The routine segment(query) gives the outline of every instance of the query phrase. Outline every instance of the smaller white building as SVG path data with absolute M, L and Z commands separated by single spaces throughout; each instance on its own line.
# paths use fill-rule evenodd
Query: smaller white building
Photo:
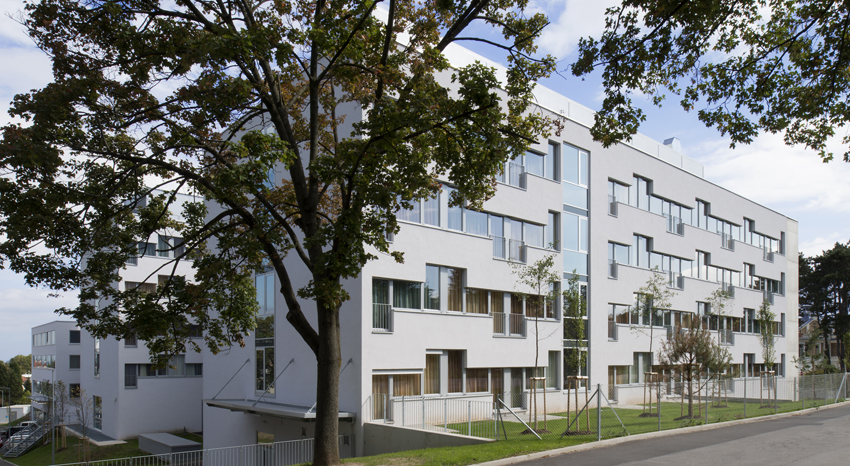
M 55 381 L 61 381 L 64 385 L 64 398 L 69 400 L 80 390 L 81 344 L 81 332 L 75 321 L 55 321 L 37 326 L 32 328 L 32 397 L 33 419 L 37 419 L 49 413 L 47 405 L 50 386 Z M 70 406 L 57 410 L 57 414 L 65 418 L 56 422 L 73 423 Z

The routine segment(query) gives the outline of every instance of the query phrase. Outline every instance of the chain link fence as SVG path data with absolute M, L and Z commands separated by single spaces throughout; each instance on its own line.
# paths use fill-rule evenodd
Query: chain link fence
M 588 441 L 792 411 L 831 404 L 847 400 L 850 393 L 846 374 L 807 375 L 795 378 L 783 378 L 768 374 L 761 377 L 730 379 L 701 378 L 686 382 L 662 377 L 650 384 L 598 385 L 570 390 L 544 390 L 462 397 L 391 397 L 376 393 L 371 400 L 372 422 L 380 422 L 413 428 L 497 440 L 532 438 L 571 438 L 581 441 Z

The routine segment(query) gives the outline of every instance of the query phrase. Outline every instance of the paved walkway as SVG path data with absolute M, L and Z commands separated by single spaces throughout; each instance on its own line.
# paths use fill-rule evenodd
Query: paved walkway
M 767 465 L 776 466 L 798 464 L 815 465 L 846 464 L 850 454 L 850 403 L 839 406 L 793 415 L 781 415 L 751 422 L 734 422 L 722 427 L 689 429 L 685 431 L 670 431 L 630 439 L 626 438 L 594 444 L 568 452 L 546 452 L 530 460 L 508 459 L 488 464 L 519 464 L 539 466 L 574 464 L 585 466 L 632 465 L 686 465 L 690 466 L 745 465 Z

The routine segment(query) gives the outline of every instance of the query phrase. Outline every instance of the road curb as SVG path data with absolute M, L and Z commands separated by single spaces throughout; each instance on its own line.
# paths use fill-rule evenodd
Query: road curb
M 850 400 L 838 403 L 796 411 L 789 412 L 744 419 L 720 422 L 710 424 L 678 428 L 619 437 L 567 447 L 537 452 L 525 455 L 511 457 L 477 464 L 472 466 L 501 466 L 515 464 L 537 459 L 551 457 L 579 451 L 583 451 L 611 446 L 634 441 L 685 434 L 744 424 L 759 422 L 788 417 L 803 415 L 823 409 L 830 409 L 850 405 Z

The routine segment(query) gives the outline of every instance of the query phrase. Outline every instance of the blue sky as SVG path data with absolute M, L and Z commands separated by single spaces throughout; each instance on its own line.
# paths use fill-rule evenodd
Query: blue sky
M 701 124 L 694 113 L 685 112 L 672 101 L 659 109 L 638 100 L 649 116 L 640 131 L 657 141 L 676 136 L 681 140 L 684 153 L 704 164 L 707 179 L 799 221 L 800 249 L 807 255 L 818 254 L 838 241 L 845 242 L 850 238 L 850 165 L 839 161 L 823 165 L 815 152 L 802 148 L 783 145 L 781 136 L 763 135 L 749 145 L 730 150 L 728 140 Z M 30 353 L 30 328 L 49 321 L 66 319 L 53 313 L 56 308 L 75 305 L 76 299 L 72 293 L 49 299 L 47 290 L 27 288 L 22 277 L 7 270 L 0 270 L 0 360 L 7 360 L 17 354 Z M 12 121 L 5 110 L 15 94 L 43 86 L 52 80 L 50 63 L 45 55 L 35 48 L 20 26 L 9 15 L 15 16 L 23 7 L 22 0 L 0 0 L 0 52 L 5 70 L 0 76 L 0 101 L 4 111 L 0 113 L 0 125 Z M 594 1 L 552 0 L 532 2 L 532 7 L 547 13 L 551 22 L 540 42 L 540 51 L 558 57 L 563 71 L 575 57 L 575 50 L 580 37 L 599 34 L 604 26 L 604 9 L 614 3 L 609 0 Z M 597 108 L 601 102 L 602 90 L 598 76 L 591 76 L 584 81 L 565 73 L 543 82 L 549 87 L 591 108 Z M 496 61 L 502 61 L 502 57 L 491 50 L 475 47 L 476 51 Z M 835 152 L 843 153 L 839 143 Z

